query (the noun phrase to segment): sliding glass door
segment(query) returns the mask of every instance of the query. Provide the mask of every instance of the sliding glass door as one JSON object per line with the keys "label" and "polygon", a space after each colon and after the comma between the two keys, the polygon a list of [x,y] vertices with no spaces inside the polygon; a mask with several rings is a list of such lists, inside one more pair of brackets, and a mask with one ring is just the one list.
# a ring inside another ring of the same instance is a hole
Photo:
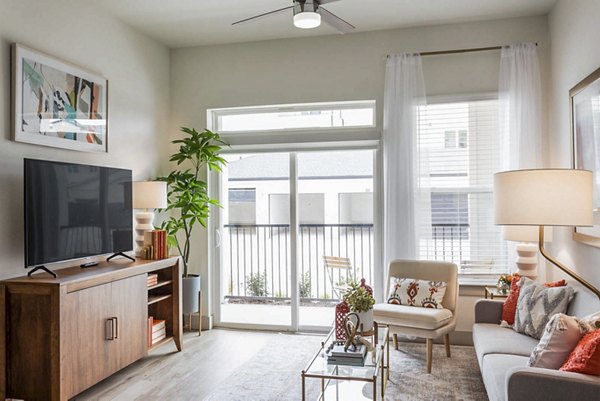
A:
{"label": "sliding glass door", "polygon": [[[340,151],[289,152],[283,153],[239,153],[227,155],[228,165],[221,175],[220,188],[222,209],[220,227],[220,262],[218,275],[220,283],[219,325],[265,327],[290,330],[307,329],[317,330],[331,328],[334,316],[334,306],[339,300],[341,287],[349,280],[359,281],[363,277],[372,284],[375,276],[374,261],[374,150],[346,150]],[[332,265],[331,260],[342,261]]]}

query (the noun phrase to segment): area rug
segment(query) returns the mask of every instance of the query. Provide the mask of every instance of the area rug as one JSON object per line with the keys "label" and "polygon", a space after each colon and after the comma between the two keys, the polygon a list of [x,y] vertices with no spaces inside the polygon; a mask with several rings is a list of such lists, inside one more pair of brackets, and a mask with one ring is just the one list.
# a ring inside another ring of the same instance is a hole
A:
{"label": "area rug", "polygon": [[[452,346],[452,358],[446,358],[443,345],[434,345],[433,366],[431,375],[426,373],[425,360],[425,344],[400,343],[399,351],[395,351],[390,343],[390,377],[386,391],[386,401],[452,400],[461,401],[483,401],[487,400],[473,347],[461,346]],[[310,361],[324,337],[307,335],[279,334],[218,386],[206,401],[292,401],[301,399],[301,372]],[[306,379],[306,400],[317,400],[320,384],[319,379]],[[365,383],[361,390],[363,397],[370,399],[371,384]]]}

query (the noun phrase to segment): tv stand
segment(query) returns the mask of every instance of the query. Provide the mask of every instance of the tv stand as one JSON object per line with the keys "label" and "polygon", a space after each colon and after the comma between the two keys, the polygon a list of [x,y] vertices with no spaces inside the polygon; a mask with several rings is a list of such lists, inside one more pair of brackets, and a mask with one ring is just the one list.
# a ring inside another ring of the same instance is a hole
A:
{"label": "tv stand", "polygon": [[[170,356],[173,351],[182,349],[181,273],[180,258],[173,257],[159,260],[141,260],[131,263],[124,258],[109,262],[101,261],[98,266],[90,269],[81,269],[78,265],[57,270],[57,279],[43,274],[0,281],[0,400],[13,399],[32,401],[66,401],[75,398],[78,394],[163,345],[169,344],[171,349],[164,353],[153,353],[152,357]],[[166,339],[152,342],[152,328],[149,323],[150,316],[155,320],[164,320]],[[148,287],[148,274],[157,274],[158,280],[155,285]]]}
{"label": "tv stand", "polygon": [[58,278],[57,277],[56,273],[55,273],[43,265],[41,265],[34,268],[28,272],[28,276],[30,276],[35,272],[38,270],[41,270],[46,272],[53,276],[54,278]]}
{"label": "tv stand", "polygon": [[116,258],[114,257],[120,256],[124,257],[134,262],[135,262],[135,258],[132,257],[122,252],[119,252],[115,253],[107,258],[107,262],[111,261],[111,259]]}

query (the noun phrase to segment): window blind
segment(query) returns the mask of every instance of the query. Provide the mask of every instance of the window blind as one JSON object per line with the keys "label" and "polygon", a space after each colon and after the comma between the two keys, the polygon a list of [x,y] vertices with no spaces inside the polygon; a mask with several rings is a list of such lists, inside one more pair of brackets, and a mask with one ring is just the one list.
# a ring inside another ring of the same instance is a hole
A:
{"label": "window blind", "polygon": [[417,208],[423,217],[417,233],[420,259],[452,261],[458,265],[462,274],[494,274],[508,271],[506,242],[501,239],[500,227],[494,225],[493,204],[493,174],[499,170],[498,111],[498,100],[493,99],[430,104],[418,109],[417,159],[417,186],[419,190]]}

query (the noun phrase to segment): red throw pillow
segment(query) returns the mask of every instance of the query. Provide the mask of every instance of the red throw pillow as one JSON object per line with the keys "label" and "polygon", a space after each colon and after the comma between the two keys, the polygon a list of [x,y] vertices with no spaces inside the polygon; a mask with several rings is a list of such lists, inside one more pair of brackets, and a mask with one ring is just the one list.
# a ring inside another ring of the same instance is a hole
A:
{"label": "red throw pillow", "polygon": [[505,301],[503,305],[502,312],[502,320],[506,321],[510,325],[514,324],[515,315],[516,313],[517,303],[520,291],[520,286],[517,284],[521,276],[515,275],[511,281],[510,290],[509,294]]}
{"label": "red throw pillow", "polygon": [[583,336],[560,369],[561,371],[565,371],[583,373],[593,375],[600,376],[600,330],[595,330]]}
{"label": "red throw pillow", "polygon": [[[519,297],[520,289],[521,288],[518,284],[520,277],[518,274],[514,274],[510,287],[510,292],[503,305],[502,312],[502,320],[506,321],[509,325],[513,325],[516,313],[517,303]],[[545,287],[555,287],[566,286],[567,282],[563,279],[555,282],[549,283],[544,284]]]}
{"label": "red throw pillow", "polygon": [[544,286],[547,287],[557,287],[566,286],[567,284],[565,280],[563,279],[560,280],[555,282],[549,283],[545,283]]}

